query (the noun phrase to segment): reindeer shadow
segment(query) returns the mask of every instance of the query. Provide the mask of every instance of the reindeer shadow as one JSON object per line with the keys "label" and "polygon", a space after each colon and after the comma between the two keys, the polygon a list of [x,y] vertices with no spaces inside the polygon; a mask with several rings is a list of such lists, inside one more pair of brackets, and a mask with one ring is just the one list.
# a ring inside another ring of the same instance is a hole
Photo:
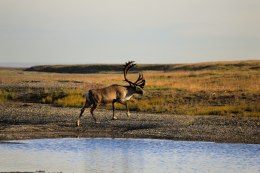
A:
{"label": "reindeer shadow", "polygon": [[131,123],[117,124],[113,125],[113,128],[118,130],[119,129],[123,131],[124,132],[137,130],[141,130],[152,129],[160,127],[160,125],[156,123],[144,122],[135,122],[133,123],[129,122]]}

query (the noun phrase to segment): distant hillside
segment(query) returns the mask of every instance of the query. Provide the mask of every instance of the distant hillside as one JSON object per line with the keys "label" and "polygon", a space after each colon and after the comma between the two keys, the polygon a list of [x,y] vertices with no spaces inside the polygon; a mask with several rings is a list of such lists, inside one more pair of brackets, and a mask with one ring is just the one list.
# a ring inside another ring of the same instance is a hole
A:
{"label": "distant hillside", "polygon": [[[249,60],[247,61],[237,61],[215,62],[200,63],[186,64],[138,64],[137,67],[133,70],[138,71],[178,71],[182,70],[187,71],[210,70],[221,70],[238,68],[245,69],[253,69],[260,70],[260,60]],[[122,65],[124,64],[116,64],[102,65],[95,64],[91,65],[49,65],[33,66],[29,68],[25,69],[25,71],[51,72],[60,73],[91,73],[114,72],[121,72],[122,70]]]}

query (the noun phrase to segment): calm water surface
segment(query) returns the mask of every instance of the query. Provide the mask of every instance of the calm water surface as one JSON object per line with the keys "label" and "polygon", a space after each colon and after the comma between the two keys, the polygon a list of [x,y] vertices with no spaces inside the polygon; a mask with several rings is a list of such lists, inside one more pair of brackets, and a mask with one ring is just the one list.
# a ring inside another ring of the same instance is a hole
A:
{"label": "calm water surface", "polygon": [[35,171],[58,172],[73,172],[77,173],[86,172],[100,173],[102,172],[119,173],[123,172],[127,173],[134,172],[157,173],[172,172],[176,173],[181,172],[187,173],[191,172],[206,173],[212,172],[221,173],[227,172],[228,173],[240,173],[245,172],[249,173],[260,172],[260,145],[246,144],[223,144],[203,142],[174,141],[168,140],[134,139],[101,139],[85,138],[81,139],[69,138],[63,139],[40,139],[12,141],[19,143],[11,144],[0,144],[0,172],[11,171]]}

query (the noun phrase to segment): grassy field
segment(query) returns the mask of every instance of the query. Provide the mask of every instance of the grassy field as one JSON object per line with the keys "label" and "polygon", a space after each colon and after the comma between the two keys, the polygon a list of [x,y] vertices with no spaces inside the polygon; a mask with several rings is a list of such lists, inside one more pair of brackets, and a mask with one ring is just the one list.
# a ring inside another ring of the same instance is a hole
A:
{"label": "grassy field", "polygon": [[[145,88],[145,93],[143,97],[136,96],[130,102],[130,110],[135,111],[195,115],[217,115],[240,116],[260,116],[260,61],[253,61],[214,62],[206,63],[169,65],[141,65],[135,71],[142,71],[146,80],[147,84]],[[113,65],[109,71],[105,71],[101,64],[99,67],[95,66],[97,71],[83,74],[78,73],[84,67],[75,65],[72,71],[67,70],[72,66],[48,66],[48,68],[56,69],[58,73],[40,72],[39,71],[45,71],[46,66],[37,67],[37,72],[23,70],[25,69],[3,68],[0,69],[0,102],[12,101],[31,102],[51,104],[55,106],[62,106],[81,107],[86,99],[82,96],[88,89],[105,87],[114,84],[118,84],[127,85],[123,80],[123,74],[117,70],[113,70],[114,67],[119,68],[119,65]],[[137,77],[137,73],[132,73],[128,77],[134,81]],[[117,103],[117,109],[122,109],[125,107]],[[65,72],[74,72],[74,74],[63,73]],[[112,109],[109,105],[105,108]]]}

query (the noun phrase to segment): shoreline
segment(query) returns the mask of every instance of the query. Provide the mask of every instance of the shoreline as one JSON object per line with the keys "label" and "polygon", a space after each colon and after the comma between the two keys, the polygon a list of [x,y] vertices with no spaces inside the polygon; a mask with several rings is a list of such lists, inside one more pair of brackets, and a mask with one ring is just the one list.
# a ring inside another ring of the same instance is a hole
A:
{"label": "shoreline", "polygon": [[132,112],[129,120],[125,111],[116,110],[117,120],[111,120],[113,111],[104,109],[98,109],[95,113],[96,117],[102,123],[95,124],[87,109],[82,118],[81,127],[76,127],[76,120],[81,108],[56,107],[46,104],[11,102],[5,103],[0,103],[0,143],[8,140],[29,139],[52,138],[114,138],[155,139],[162,139],[184,141],[197,141],[223,143],[237,143],[260,144],[260,117],[225,116],[204,115],[200,116],[164,114],[159,114],[139,112]]}
{"label": "shoreline", "polygon": [[[94,136],[96,137],[87,136],[83,136],[79,137],[75,136],[67,136],[63,134],[61,134],[61,135],[53,137],[34,137],[22,138],[4,139],[0,139],[0,145],[3,144],[22,144],[24,143],[18,141],[30,140],[53,139],[99,139],[124,140],[164,140],[186,142],[195,142],[208,143],[227,144],[242,144],[255,145],[259,145],[260,143],[251,143],[233,142],[216,141],[190,140],[186,139],[162,138],[158,138],[134,137],[111,137],[107,136],[105,137],[99,136],[101,137]],[[19,134],[14,134],[17,135]]]}

